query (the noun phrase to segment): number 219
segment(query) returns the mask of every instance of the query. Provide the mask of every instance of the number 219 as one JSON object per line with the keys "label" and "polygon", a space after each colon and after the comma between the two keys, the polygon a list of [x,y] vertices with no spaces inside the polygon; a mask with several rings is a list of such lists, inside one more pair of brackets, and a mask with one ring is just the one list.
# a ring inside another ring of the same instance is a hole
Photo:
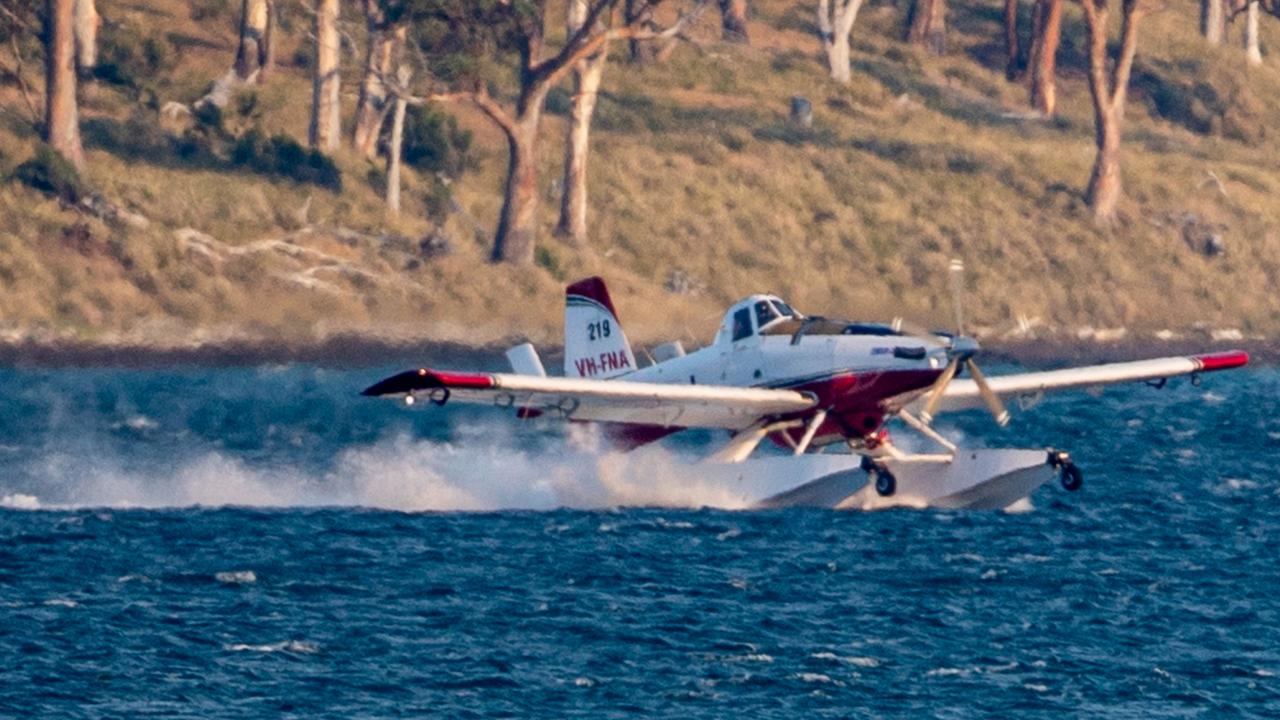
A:
{"label": "number 219", "polygon": [[588,333],[590,341],[610,337],[611,331],[610,323],[608,319],[600,321],[588,323]]}

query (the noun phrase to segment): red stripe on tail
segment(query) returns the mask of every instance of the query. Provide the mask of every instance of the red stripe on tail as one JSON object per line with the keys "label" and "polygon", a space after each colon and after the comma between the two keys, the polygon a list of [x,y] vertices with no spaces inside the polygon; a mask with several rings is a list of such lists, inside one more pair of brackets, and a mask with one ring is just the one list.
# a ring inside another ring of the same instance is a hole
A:
{"label": "red stripe on tail", "polygon": [[607,288],[603,279],[597,276],[593,276],[573,283],[566,287],[566,295],[576,295],[588,298],[602,304],[617,320],[618,316],[613,305]]}

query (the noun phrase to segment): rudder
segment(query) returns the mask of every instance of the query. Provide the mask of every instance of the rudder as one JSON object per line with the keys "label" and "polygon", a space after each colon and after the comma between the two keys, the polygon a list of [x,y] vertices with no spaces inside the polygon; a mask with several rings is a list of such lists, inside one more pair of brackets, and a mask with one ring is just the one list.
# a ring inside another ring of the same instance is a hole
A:
{"label": "rudder", "polygon": [[629,343],[619,321],[604,280],[598,277],[589,277],[567,286],[565,302],[565,376],[604,379],[615,377],[636,370],[636,362]]}

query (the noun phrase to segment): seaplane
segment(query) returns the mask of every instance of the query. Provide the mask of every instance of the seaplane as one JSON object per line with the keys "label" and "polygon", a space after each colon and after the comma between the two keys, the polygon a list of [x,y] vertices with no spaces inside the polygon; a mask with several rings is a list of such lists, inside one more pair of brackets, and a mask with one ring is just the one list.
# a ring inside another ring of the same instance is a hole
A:
{"label": "seaplane", "polygon": [[[703,483],[712,482],[743,508],[806,506],[870,510],[898,506],[979,509],[1007,509],[1056,477],[1067,492],[1080,489],[1084,473],[1062,449],[962,449],[932,426],[940,413],[985,407],[1001,427],[1010,421],[1007,400],[1031,404],[1050,392],[1139,381],[1161,388],[1169,379],[1243,367],[1250,357],[1240,350],[986,377],[976,361],[982,347],[963,333],[963,264],[953,260],[950,270],[956,331],[927,331],[898,319],[888,325],[803,315],[774,294],[754,294],[730,306],[711,344],[687,353],[680,341],[667,342],[646,353],[649,362],[642,368],[620,323],[606,284],[599,276],[576,281],[565,288],[564,376],[549,376],[535,348],[527,342],[506,351],[510,374],[418,368],[393,375],[363,390],[363,395],[398,398],[406,404],[478,403],[505,409],[521,419],[541,418],[597,425],[620,451],[631,451],[682,431],[698,428],[728,431],[728,438],[688,469]],[[891,439],[887,425],[894,420],[938,452],[907,452]]]}

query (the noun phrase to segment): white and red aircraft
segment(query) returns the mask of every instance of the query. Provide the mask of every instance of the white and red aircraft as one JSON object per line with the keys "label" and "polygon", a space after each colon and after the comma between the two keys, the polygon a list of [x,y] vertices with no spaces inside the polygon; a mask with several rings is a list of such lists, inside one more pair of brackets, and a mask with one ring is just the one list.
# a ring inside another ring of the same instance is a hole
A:
{"label": "white and red aircraft", "polygon": [[[803,316],[775,295],[752,295],[730,307],[711,345],[687,354],[677,340],[654,348],[649,366],[639,367],[602,279],[594,277],[570,284],[566,292],[564,377],[548,377],[535,349],[526,343],[506,352],[513,373],[456,372],[423,368],[398,374],[366,388],[364,395],[401,397],[408,405],[423,398],[439,405],[452,401],[493,405],[513,410],[519,418],[546,416],[572,421],[601,423],[618,445],[631,449],[688,428],[718,428],[732,432],[731,439],[692,471],[721,484],[745,506],[809,505],[868,509],[897,505],[998,509],[1012,505],[1057,474],[1067,490],[1079,489],[1082,475],[1066,453],[1053,450],[991,449],[961,450],[930,426],[936,412],[986,406],[1001,426],[1010,419],[1002,398],[1038,399],[1044,392],[1135,381],[1163,384],[1167,378],[1242,367],[1249,355],[1236,351],[985,377],[974,361],[980,345],[964,335],[960,300],[961,264],[952,262],[957,334],[905,331],[900,321],[888,326]],[[895,417],[944,449],[938,454],[907,454],[891,443],[884,424]],[[750,457],[767,437],[792,450],[790,456]],[[955,377],[966,368],[970,378]],[[836,446],[845,452],[823,452]]]}

